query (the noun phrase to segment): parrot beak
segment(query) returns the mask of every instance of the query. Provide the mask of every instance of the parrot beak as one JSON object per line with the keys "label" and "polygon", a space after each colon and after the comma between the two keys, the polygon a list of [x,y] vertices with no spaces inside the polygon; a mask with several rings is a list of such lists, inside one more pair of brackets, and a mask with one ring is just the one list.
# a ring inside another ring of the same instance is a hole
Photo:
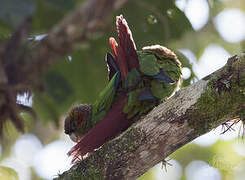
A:
{"label": "parrot beak", "polygon": [[69,134],[69,136],[72,141],[77,143],[80,139],[78,138],[79,137],[74,134],[76,133],[73,133]]}

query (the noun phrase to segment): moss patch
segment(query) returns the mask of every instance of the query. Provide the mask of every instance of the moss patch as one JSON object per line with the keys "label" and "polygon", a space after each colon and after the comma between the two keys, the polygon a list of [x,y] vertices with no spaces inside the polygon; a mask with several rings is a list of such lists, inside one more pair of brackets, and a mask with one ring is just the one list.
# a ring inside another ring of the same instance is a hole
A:
{"label": "moss patch", "polygon": [[131,128],[125,132],[122,138],[113,140],[108,143],[104,144],[102,148],[92,154],[87,158],[81,161],[76,164],[68,171],[60,175],[57,179],[88,180],[94,180],[113,179],[123,177],[121,173],[120,168],[125,166],[129,158],[129,154],[135,152],[142,143],[144,143],[145,135],[139,130],[135,128]]}
{"label": "moss patch", "polygon": [[198,134],[202,134],[210,130],[216,126],[218,122],[233,118],[239,117],[241,119],[245,117],[245,110],[244,106],[245,100],[245,71],[244,73],[245,65],[245,59],[237,59],[235,56],[228,61],[227,65],[223,68],[219,74],[214,76],[209,82],[205,93],[201,95],[196,105],[187,111],[188,122],[190,126],[196,130]]}

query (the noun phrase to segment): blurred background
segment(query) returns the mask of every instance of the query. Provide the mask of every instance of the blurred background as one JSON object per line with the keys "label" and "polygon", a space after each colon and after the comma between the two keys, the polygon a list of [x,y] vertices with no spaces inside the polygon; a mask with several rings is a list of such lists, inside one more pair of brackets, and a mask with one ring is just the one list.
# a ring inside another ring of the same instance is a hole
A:
{"label": "blurred background", "polygon": [[[18,176],[20,180],[32,180],[52,179],[71,167],[71,160],[66,154],[74,144],[63,132],[63,123],[65,115],[71,106],[81,103],[92,103],[106,84],[107,78],[107,70],[104,60],[105,53],[110,51],[108,40],[110,36],[115,36],[115,16],[121,14],[126,18],[132,31],[135,42],[138,50],[147,45],[160,44],[168,47],[176,52],[183,65],[183,74],[184,80],[182,87],[188,86],[223,66],[229,57],[245,51],[245,0],[240,0],[134,0],[127,3],[120,9],[116,11],[105,31],[94,35],[93,40],[77,46],[75,50],[61,60],[55,66],[49,67],[48,71],[43,77],[42,81],[45,91],[33,93],[32,97],[28,100],[27,95],[17,97],[20,103],[33,107],[38,114],[38,120],[33,120],[29,114],[21,113],[25,123],[25,134],[18,133],[11,122],[6,123],[4,129],[4,137],[0,142],[0,179],[14,179]],[[234,131],[228,131],[224,134],[221,126],[179,149],[168,158],[166,167],[159,163],[138,179],[141,180],[243,180],[245,176],[245,140],[239,136],[241,124],[233,126]],[[72,11],[82,0],[59,1],[55,0],[10,0],[0,0],[0,41],[6,41],[14,30],[23,19],[32,14],[34,18],[32,28],[31,37],[37,41],[45,37],[46,33],[68,13]]]}

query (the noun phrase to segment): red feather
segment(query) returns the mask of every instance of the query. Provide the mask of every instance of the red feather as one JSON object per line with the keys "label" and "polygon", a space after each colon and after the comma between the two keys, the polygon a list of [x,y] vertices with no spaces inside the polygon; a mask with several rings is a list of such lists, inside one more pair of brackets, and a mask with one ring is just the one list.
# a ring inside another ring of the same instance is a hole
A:
{"label": "red feather", "polygon": [[124,55],[126,59],[128,66],[128,71],[129,71],[134,68],[139,72],[140,72],[139,66],[139,62],[138,57],[136,50],[136,46],[133,39],[131,31],[128,26],[127,23],[127,22],[123,17],[122,15],[118,16],[117,15],[116,24],[119,40],[119,47],[121,48]]}
{"label": "red feather", "polygon": [[132,124],[132,120],[127,119],[127,115],[123,112],[123,108],[127,102],[127,97],[125,93],[112,107],[105,117],[100,120],[96,125],[96,126],[91,129],[68,153],[68,155],[72,155],[74,156],[72,162],[79,160],[79,157],[82,157],[88,153],[90,153],[101,146],[107,141],[111,139],[117,135],[120,132],[126,129]]}
{"label": "red feather", "polygon": [[139,62],[135,44],[132,35],[131,31],[128,26],[126,21],[123,17],[122,15],[118,16],[117,15],[116,24],[119,41],[118,45],[116,41],[112,36],[109,40],[111,48],[115,57],[116,63],[122,75],[122,79],[125,80],[128,72],[132,70],[131,69],[135,68],[139,73],[140,71],[139,66]]}
{"label": "red feather", "polygon": [[116,62],[117,66],[119,69],[122,76],[122,79],[125,80],[128,72],[128,67],[126,59],[124,55],[123,51],[120,46],[119,47],[116,41],[112,36],[109,40],[111,48],[115,57]]}

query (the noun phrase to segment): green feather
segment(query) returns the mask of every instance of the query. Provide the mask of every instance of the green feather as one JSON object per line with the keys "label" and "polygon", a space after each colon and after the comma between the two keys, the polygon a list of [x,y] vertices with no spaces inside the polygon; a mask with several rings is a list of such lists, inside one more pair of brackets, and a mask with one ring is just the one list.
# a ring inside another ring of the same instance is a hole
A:
{"label": "green feather", "polygon": [[[167,52],[170,54],[164,54],[164,53],[159,46],[155,46],[158,48],[156,50],[152,48],[146,51],[138,51],[139,62],[140,68],[140,72],[138,72],[134,69],[128,73],[126,80],[124,84],[124,89],[126,90],[130,87],[135,87],[128,92],[128,102],[124,107],[123,112],[127,114],[127,118],[131,118],[137,115],[142,115],[150,110],[159,103],[161,99],[170,97],[177,87],[177,82],[179,81],[181,74],[181,68],[179,63],[177,59],[175,55],[171,54],[173,52]],[[156,97],[156,99],[151,101],[147,100],[141,101],[137,98],[139,94],[145,90],[146,88],[150,88],[152,95]],[[160,73],[160,69],[162,69],[166,75],[167,75],[176,82],[176,83],[172,84],[166,82],[161,80],[148,78],[151,76],[154,76]]]}
{"label": "green feather", "polygon": [[111,107],[112,104],[115,98],[118,80],[119,77],[117,77],[121,75],[120,74],[118,71],[112,78],[108,84],[99,95],[99,97],[95,102],[93,105],[92,119],[92,123],[93,125],[97,123],[98,121],[104,117]]}
{"label": "green feather", "polygon": [[145,75],[152,76],[157,75],[160,71],[157,61],[157,59],[154,54],[146,53],[147,52],[138,51],[139,63],[141,72]]}
{"label": "green feather", "polygon": [[139,72],[135,69],[132,69],[127,75],[126,79],[124,83],[124,88],[127,89],[134,87],[139,83],[141,79],[140,76]]}
{"label": "green feather", "polygon": [[154,96],[159,99],[161,99],[171,96],[171,95],[173,92],[176,86],[176,85],[169,84],[164,82],[162,82],[158,80],[153,80],[151,83],[151,91]]}

